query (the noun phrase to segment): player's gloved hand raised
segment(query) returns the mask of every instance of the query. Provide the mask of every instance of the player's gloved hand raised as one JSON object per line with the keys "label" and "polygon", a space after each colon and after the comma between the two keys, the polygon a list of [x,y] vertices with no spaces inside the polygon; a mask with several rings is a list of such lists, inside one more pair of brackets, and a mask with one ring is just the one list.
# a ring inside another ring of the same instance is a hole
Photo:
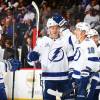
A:
{"label": "player's gloved hand raised", "polygon": [[39,60],[39,56],[40,56],[38,52],[34,51],[33,51],[29,53],[27,57],[27,60],[30,62]]}
{"label": "player's gloved hand raised", "polygon": [[15,71],[19,69],[20,69],[20,68],[22,64],[18,59],[10,59],[8,60],[11,65],[10,68],[11,71]]}

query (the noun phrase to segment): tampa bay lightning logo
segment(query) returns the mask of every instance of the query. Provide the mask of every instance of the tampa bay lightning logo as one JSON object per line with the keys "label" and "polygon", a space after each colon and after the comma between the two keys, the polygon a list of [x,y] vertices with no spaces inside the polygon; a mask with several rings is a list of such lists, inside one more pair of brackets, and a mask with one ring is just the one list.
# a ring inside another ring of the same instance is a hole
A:
{"label": "tampa bay lightning logo", "polygon": [[80,49],[79,51],[79,47],[77,47],[74,55],[74,60],[76,61],[80,58],[81,54]]}
{"label": "tampa bay lightning logo", "polygon": [[64,57],[64,50],[63,52],[62,47],[58,47],[60,48],[56,48],[50,51],[49,54],[49,60],[55,62],[61,61]]}

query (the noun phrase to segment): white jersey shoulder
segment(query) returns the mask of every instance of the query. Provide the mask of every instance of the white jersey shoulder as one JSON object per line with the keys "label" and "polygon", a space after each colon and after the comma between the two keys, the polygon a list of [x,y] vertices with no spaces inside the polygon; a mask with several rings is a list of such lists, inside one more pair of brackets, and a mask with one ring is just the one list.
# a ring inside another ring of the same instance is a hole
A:
{"label": "white jersey shoulder", "polygon": [[6,63],[5,61],[0,61],[0,83],[4,83],[4,74],[9,68],[7,67],[9,67]]}
{"label": "white jersey shoulder", "polygon": [[44,36],[42,37],[37,39],[36,45],[42,45],[46,43],[50,40],[50,38],[46,36]]}
{"label": "white jersey shoulder", "polygon": [[48,37],[46,36],[44,36],[42,37],[37,39],[35,49],[34,47],[34,51],[36,51],[40,53],[41,49],[42,48],[52,40]]}
{"label": "white jersey shoulder", "polygon": [[98,66],[99,62],[97,61],[95,61],[95,57],[97,60],[98,56],[97,51],[97,47],[93,40],[91,39],[85,39],[81,44],[77,45],[74,56],[74,61],[72,65],[71,66],[75,67],[73,68],[79,71],[83,70],[83,68],[84,70],[86,66],[90,67],[93,71],[97,71],[98,70]]}

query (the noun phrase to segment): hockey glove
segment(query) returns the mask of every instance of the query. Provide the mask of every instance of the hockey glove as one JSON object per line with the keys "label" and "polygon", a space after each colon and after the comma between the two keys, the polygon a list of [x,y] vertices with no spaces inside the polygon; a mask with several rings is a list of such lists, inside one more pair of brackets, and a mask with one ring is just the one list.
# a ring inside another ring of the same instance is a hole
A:
{"label": "hockey glove", "polygon": [[20,69],[21,65],[22,65],[20,61],[17,59],[9,59],[8,61],[11,65],[10,69],[11,71],[15,71],[19,69]]}
{"label": "hockey glove", "polygon": [[29,53],[27,57],[27,60],[30,62],[39,60],[39,56],[40,56],[38,52],[34,51],[33,51]]}

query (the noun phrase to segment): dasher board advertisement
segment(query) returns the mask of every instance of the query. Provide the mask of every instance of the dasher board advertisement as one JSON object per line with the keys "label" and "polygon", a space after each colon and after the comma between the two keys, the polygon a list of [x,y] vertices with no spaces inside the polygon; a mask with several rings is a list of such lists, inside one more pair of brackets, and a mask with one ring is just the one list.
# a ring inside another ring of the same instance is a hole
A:
{"label": "dasher board advertisement", "polygon": [[[34,84],[34,97],[33,95],[34,100],[42,100],[42,87],[40,83],[41,75],[41,69],[37,70],[27,69],[29,70],[23,69],[25,70],[21,69],[23,70],[16,71],[15,78],[15,83],[14,96],[14,100],[32,100],[32,91],[33,79],[33,75],[35,75]],[[13,74],[12,72],[7,72],[4,78],[5,80],[6,89],[7,95],[9,99],[10,100],[11,100],[12,96],[11,98],[12,94],[12,90]]]}

